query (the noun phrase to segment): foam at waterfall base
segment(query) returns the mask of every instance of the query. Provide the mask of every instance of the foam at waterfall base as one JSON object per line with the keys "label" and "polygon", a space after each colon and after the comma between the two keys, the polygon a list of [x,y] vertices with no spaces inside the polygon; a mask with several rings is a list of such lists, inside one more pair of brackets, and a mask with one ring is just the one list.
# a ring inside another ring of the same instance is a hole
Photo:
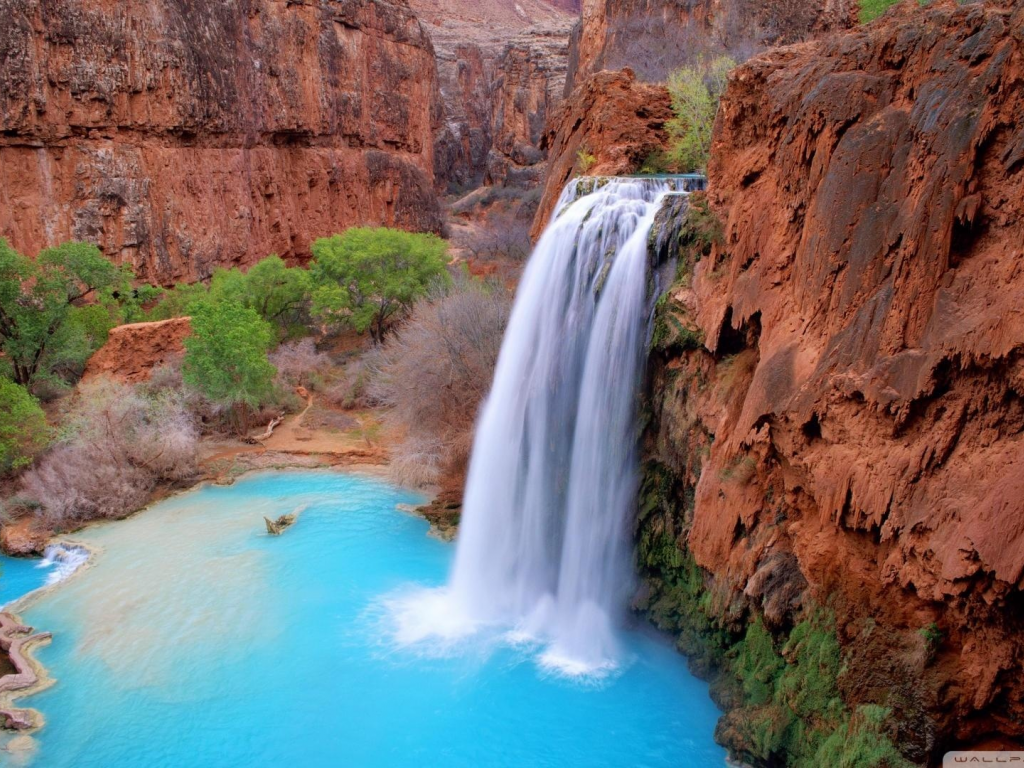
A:
{"label": "foam at waterfall base", "polygon": [[89,553],[85,548],[77,546],[64,544],[56,544],[45,547],[44,556],[37,566],[39,568],[47,568],[52,569],[47,576],[45,586],[50,586],[62,582],[68,578],[89,560]]}
{"label": "foam at waterfall base", "polygon": [[[559,617],[554,598],[548,594],[521,620],[513,622],[497,619],[483,620],[465,608],[450,587],[430,588],[407,586],[385,596],[370,610],[381,623],[382,636],[389,638],[388,652],[401,651],[428,658],[472,657],[485,658],[501,648],[515,650],[522,660],[531,660],[544,674],[587,684],[604,681],[627,668],[631,656],[622,650],[609,619],[595,603],[584,606],[574,618],[574,624],[591,630],[582,642]],[[568,643],[559,636],[574,637],[574,642]]]}

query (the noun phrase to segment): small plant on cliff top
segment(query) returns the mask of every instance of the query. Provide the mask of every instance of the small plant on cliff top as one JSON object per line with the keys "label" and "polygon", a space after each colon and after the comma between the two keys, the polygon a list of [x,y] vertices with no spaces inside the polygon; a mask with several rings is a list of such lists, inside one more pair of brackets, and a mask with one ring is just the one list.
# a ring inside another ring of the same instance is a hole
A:
{"label": "small plant on cliff top", "polygon": [[578,172],[582,174],[586,174],[596,164],[597,160],[596,156],[585,147],[580,147],[577,151],[576,155],[577,159],[576,167]]}
{"label": "small plant on cliff top", "polygon": [[683,171],[706,172],[711,147],[712,131],[720,100],[726,85],[728,72],[736,66],[736,62],[725,56],[717,57],[709,61],[701,55],[693,66],[680,69],[671,74],[667,84],[675,117],[667,124],[670,140],[668,159]]}
{"label": "small plant on cliff top", "polygon": [[343,234],[317,240],[312,247],[314,260],[310,268],[313,285],[313,313],[327,324],[348,324],[360,333],[368,330],[375,343],[381,343],[396,320],[410,310],[417,300],[424,296],[435,282],[447,283],[446,260],[447,244],[436,235],[411,233],[387,228],[352,228]]}
{"label": "small plant on cliff top", "polygon": [[859,0],[859,20],[862,24],[870,22],[885,13],[892,5],[896,4],[900,0]]}

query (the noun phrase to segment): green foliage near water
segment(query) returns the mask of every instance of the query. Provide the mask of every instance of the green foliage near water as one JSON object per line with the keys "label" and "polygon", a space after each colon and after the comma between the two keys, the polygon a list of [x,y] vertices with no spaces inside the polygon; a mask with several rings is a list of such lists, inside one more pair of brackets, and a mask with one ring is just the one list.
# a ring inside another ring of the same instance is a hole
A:
{"label": "green foliage near water", "polygon": [[833,614],[825,608],[809,606],[789,632],[771,631],[757,614],[742,622],[727,596],[716,599],[714,582],[696,562],[684,543],[693,512],[693,495],[666,465],[650,463],[645,468],[641,486],[637,533],[637,563],[650,591],[641,606],[656,625],[676,635],[679,649],[688,655],[695,669],[716,678],[715,685],[737,713],[729,720],[736,730],[729,742],[741,751],[740,757],[748,762],[815,768],[826,765],[850,768],[903,768],[909,765],[896,750],[886,728],[889,710],[872,704],[850,709],[841,698],[839,682],[846,669]]}
{"label": "green foliage near water", "polygon": [[198,302],[191,307],[191,333],[185,340],[186,352],[182,370],[185,382],[194,387],[213,402],[234,409],[238,419],[238,427],[243,432],[248,430],[249,410],[262,404],[272,394],[275,369],[266,356],[276,342],[275,328],[254,310],[234,300]]}
{"label": "green foliage near water", "polygon": [[23,387],[6,378],[0,377],[0,476],[28,465],[32,460],[46,445],[49,439],[49,430],[45,416],[37,400]]}
{"label": "green foliage near water", "polygon": [[677,70],[670,75],[667,84],[675,117],[667,123],[670,143],[666,157],[668,162],[683,171],[706,172],[710,152],[713,126],[721,97],[725,89],[728,73],[737,63],[726,55],[710,59],[699,57],[694,65]]}
{"label": "green foliage near water", "polygon": [[105,342],[109,329],[135,314],[152,289],[131,287],[133,275],[129,269],[118,267],[105,258],[95,246],[86,243],[70,242],[42,251],[34,260],[15,251],[6,240],[0,239],[0,349],[3,353],[2,365],[13,382],[32,388],[47,378],[57,383],[72,381],[81,371],[90,354]]}
{"label": "green foliage near water", "polygon": [[433,234],[420,234],[385,228],[352,228],[343,234],[317,240],[312,247],[314,260],[310,268],[313,285],[313,311],[315,316],[329,325],[349,325],[360,333],[369,331],[374,341],[380,343],[396,320],[407,312],[438,281],[447,282],[446,260],[447,244]]}

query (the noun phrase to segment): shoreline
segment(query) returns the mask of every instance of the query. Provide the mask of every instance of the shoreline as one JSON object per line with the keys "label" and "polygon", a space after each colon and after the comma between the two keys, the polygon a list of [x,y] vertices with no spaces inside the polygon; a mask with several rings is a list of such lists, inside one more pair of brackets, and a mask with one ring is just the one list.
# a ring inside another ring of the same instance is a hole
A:
{"label": "shoreline", "polygon": [[[65,579],[41,586],[11,602],[0,611],[0,643],[11,640],[10,650],[0,647],[0,652],[8,657],[15,671],[0,678],[0,733],[29,737],[46,726],[45,714],[31,707],[16,707],[15,702],[46,690],[58,681],[35,656],[34,651],[53,640],[49,631],[37,632],[22,621],[21,613],[39,599],[58,589],[92,567],[103,554],[103,548],[71,538],[76,533],[105,525],[113,525],[142,514],[157,504],[199,489],[206,485],[228,486],[245,476],[261,472],[281,472],[295,469],[353,474],[379,480],[422,494],[425,498],[424,504],[413,509],[410,505],[399,505],[400,509],[427,520],[418,510],[430,503],[438,492],[433,488],[410,488],[394,483],[387,475],[387,462],[353,461],[351,455],[344,453],[306,453],[258,449],[234,454],[228,467],[218,470],[208,465],[186,484],[156,489],[144,507],[123,518],[94,520],[73,531],[71,536],[52,535],[46,545],[59,544],[83,548],[88,554],[87,560]],[[238,461],[244,457],[253,457],[258,461]],[[7,751],[10,745],[4,745],[0,750]],[[28,743],[17,751],[30,748]],[[9,638],[11,634],[27,636]],[[430,534],[435,532],[431,523]]]}

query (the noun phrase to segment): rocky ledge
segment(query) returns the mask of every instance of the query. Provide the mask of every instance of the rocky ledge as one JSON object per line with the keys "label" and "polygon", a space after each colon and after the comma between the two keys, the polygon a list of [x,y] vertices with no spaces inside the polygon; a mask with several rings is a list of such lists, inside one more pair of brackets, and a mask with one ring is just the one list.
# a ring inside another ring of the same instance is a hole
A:
{"label": "rocky ledge", "polygon": [[1024,251],[1024,11],[1017,3],[904,5],[852,32],[768,52],[733,73],[716,125],[708,195],[695,197],[679,234],[683,245],[677,281],[659,308],[647,405],[646,472],[637,550],[649,588],[639,602],[660,624],[673,630],[705,671],[725,670],[719,698],[731,710],[718,735],[736,754],[757,765],[820,758],[837,744],[884,738],[914,764],[931,764],[945,749],[1024,740]]}
{"label": "rocky ledge", "polygon": [[50,632],[34,633],[32,628],[22,624],[14,614],[0,611],[0,662],[10,670],[0,678],[0,726],[10,730],[30,730],[43,726],[42,716],[36,710],[13,708],[12,702],[16,695],[22,696],[39,689],[45,683],[38,667],[27,653],[33,645],[49,641],[52,636]]}

